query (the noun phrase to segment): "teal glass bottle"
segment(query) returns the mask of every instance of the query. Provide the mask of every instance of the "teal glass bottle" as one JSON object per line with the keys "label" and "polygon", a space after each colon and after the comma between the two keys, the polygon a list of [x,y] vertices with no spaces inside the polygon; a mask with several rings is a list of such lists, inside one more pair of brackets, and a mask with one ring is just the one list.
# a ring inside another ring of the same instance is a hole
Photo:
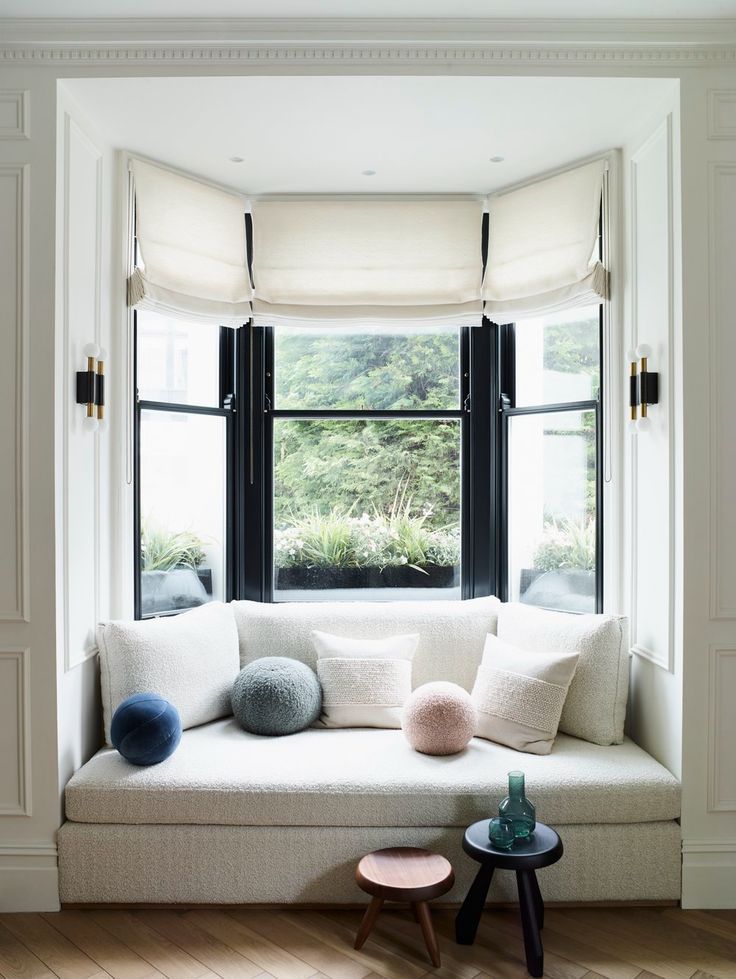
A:
{"label": "teal glass bottle", "polygon": [[509,784],[509,794],[501,803],[499,807],[499,815],[511,820],[514,827],[515,839],[520,840],[531,836],[534,831],[536,823],[536,815],[534,805],[525,797],[525,777],[523,772],[519,771],[508,772]]}

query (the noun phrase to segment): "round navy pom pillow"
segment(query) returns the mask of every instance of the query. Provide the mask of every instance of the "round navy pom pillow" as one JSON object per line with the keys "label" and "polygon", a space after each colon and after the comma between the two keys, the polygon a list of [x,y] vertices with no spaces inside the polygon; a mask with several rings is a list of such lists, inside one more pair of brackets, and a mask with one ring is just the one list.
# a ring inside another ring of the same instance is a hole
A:
{"label": "round navy pom pillow", "polygon": [[182,734],[181,720],[176,707],[156,693],[138,693],[124,700],[117,708],[113,716],[111,727],[111,741],[120,754],[133,764],[144,766],[156,764],[164,760],[174,752],[180,742]]}
{"label": "round navy pom pillow", "polygon": [[284,657],[264,657],[254,661],[242,669],[234,683],[232,693],[232,706],[234,715],[244,729],[254,734],[276,736],[292,734],[304,729],[314,722],[320,715],[322,703],[322,688],[314,671],[299,661]]}

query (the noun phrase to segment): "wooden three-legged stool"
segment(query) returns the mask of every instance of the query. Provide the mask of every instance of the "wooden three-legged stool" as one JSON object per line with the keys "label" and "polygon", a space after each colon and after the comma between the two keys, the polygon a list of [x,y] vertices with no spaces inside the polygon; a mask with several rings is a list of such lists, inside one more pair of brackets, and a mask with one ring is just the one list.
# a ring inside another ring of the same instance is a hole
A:
{"label": "wooden three-legged stool", "polygon": [[356,937],[354,949],[360,949],[365,942],[385,901],[396,901],[409,903],[421,928],[433,966],[440,967],[440,955],[429,907],[427,902],[448,892],[454,884],[454,872],[448,860],[442,856],[423,849],[407,847],[398,847],[375,851],[362,858],[356,870],[356,879],[360,888],[372,896]]}

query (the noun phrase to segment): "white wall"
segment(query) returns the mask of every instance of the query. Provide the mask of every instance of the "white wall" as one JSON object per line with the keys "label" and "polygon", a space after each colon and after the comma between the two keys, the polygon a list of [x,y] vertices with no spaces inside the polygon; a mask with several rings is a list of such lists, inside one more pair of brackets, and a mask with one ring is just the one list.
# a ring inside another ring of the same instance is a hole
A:
{"label": "white wall", "polygon": [[[637,601],[635,637],[641,649],[633,664],[632,727],[653,752],[677,769],[678,647],[682,647],[684,903],[689,906],[736,906],[736,740],[732,726],[736,697],[736,526],[733,517],[736,476],[731,427],[736,410],[731,373],[736,354],[732,316],[736,285],[736,69],[707,67],[717,62],[671,49],[667,56],[640,49],[601,54],[576,48],[548,59],[518,41],[511,54],[455,56],[447,45],[426,64],[421,51],[404,60],[383,43],[353,56],[344,44],[336,58],[280,52],[274,43],[240,58],[231,45],[212,67],[212,56],[126,54],[123,41],[112,51],[37,58],[0,50],[0,486],[3,504],[0,519],[0,744],[0,908],[49,909],[57,904],[54,834],[59,822],[60,782],[94,744],[90,699],[94,685],[87,617],[105,614],[105,585],[91,589],[89,555],[110,565],[118,579],[113,598],[129,580],[125,536],[108,563],[102,529],[108,511],[126,502],[124,423],[109,435],[120,463],[112,494],[105,488],[105,448],[100,456],[99,526],[95,503],[96,474],[93,445],[62,427],[66,385],[92,324],[104,334],[107,298],[116,312],[112,351],[119,379],[118,408],[123,405],[125,334],[119,308],[122,257],[110,252],[116,269],[109,297],[105,297],[105,265],[85,248],[70,275],[101,276],[101,307],[91,306],[83,285],[68,293],[80,317],[61,346],[55,375],[55,264],[57,78],[105,74],[295,72],[509,72],[536,74],[654,75],[680,78],[683,289],[677,281],[677,235],[672,240],[673,265],[662,264],[663,240],[648,238],[648,216],[667,213],[677,231],[677,118],[673,107],[669,133],[658,128],[668,109],[627,150],[627,176],[653,195],[640,200],[636,245],[658,257],[656,279],[642,288],[643,265],[629,298],[640,339],[657,346],[664,398],[650,444],[682,477],[682,495],[669,496],[660,472],[651,487],[645,484],[645,437],[639,437],[634,507],[653,529],[641,531],[631,587]],[[81,167],[69,188],[82,211],[60,234],[83,235],[99,227],[96,183],[101,156],[103,186],[113,163],[91,129],[71,111],[77,129],[68,145]],[[650,574],[675,597],[673,622],[648,602]],[[64,564],[65,520],[74,531],[69,588],[56,576]],[[81,465],[80,506],[67,498],[77,489],[72,470],[62,475],[65,451]],[[682,386],[678,377],[678,301],[682,300]],[[666,162],[670,170],[666,194],[656,177]],[[668,317],[661,318],[661,298],[670,294]],[[89,543],[100,526],[99,551]],[[84,562],[77,579],[77,546]]]}
{"label": "white wall", "polygon": [[52,909],[58,906],[55,836],[59,809],[57,768],[56,697],[54,426],[54,323],[55,79],[46,72],[0,67],[0,555],[0,871],[0,910]]}
{"label": "white wall", "polygon": [[736,591],[736,523],[733,516],[736,497],[736,453],[734,449],[736,334],[734,325],[736,298],[736,80],[732,71],[708,71],[683,90],[682,109],[683,239],[683,353],[684,375],[683,408],[684,515],[683,598],[684,612],[683,735],[683,903],[689,907],[736,907]]}
{"label": "white wall", "polygon": [[[97,622],[110,616],[111,439],[115,437],[115,427],[92,433],[81,428],[85,410],[75,402],[76,371],[87,368],[82,348],[92,341],[109,353],[111,349],[110,323],[112,308],[111,269],[114,244],[112,233],[114,182],[114,155],[61,84],[57,105],[58,160],[57,171],[56,355],[57,369],[56,407],[57,493],[57,649],[59,790],[101,744],[97,653],[94,630]],[[106,393],[108,403],[114,404],[114,388],[109,377]]]}
{"label": "white wall", "polygon": [[[625,486],[627,592],[624,597],[630,618],[630,639],[632,651],[629,729],[633,738],[679,777],[682,770],[682,636],[677,611],[681,606],[681,572],[682,524],[677,512],[682,498],[681,468],[677,465],[676,452],[681,440],[681,399],[675,395],[682,362],[681,341],[679,91],[675,92],[653,115],[649,123],[624,147],[623,160],[625,228],[625,311],[624,348],[632,350],[644,342],[653,349],[648,368],[659,373],[659,403],[648,410],[649,428],[634,435],[629,429],[624,438],[626,474]],[[628,386],[628,378],[621,376],[621,383]]]}

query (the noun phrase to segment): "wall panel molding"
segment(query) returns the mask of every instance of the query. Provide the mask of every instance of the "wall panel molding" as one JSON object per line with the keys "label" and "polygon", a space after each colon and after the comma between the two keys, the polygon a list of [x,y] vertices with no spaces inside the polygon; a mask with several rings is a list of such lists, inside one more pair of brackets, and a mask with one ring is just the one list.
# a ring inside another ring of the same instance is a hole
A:
{"label": "wall panel molding", "polygon": [[0,622],[29,622],[29,580],[28,451],[29,447],[27,361],[29,325],[29,184],[30,168],[28,164],[2,164],[0,168],[0,195],[8,197],[0,202],[7,219],[0,222],[0,242],[7,281],[7,290],[4,282],[0,297],[3,332],[0,336],[0,352],[13,370],[13,376],[0,392],[2,410],[5,423],[5,449],[0,464],[13,478],[5,484],[3,506],[5,513],[12,514],[13,524],[3,561],[10,583],[9,594],[3,595],[3,588],[0,582]]}
{"label": "wall panel molding", "polygon": [[51,912],[59,910],[58,883],[58,858],[56,844],[52,842],[28,840],[0,844],[0,913],[15,912]]}
{"label": "wall panel molding", "polygon": [[[714,645],[709,648],[708,676],[708,812],[736,812],[736,742],[736,717],[733,710],[732,698],[736,685],[736,646]],[[736,841],[731,845],[736,853]],[[723,757],[727,752],[731,757]]]}
{"label": "wall panel molding", "polygon": [[31,721],[30,698],[30,650],[26,647],[0,649],[0,703],[5,703],[5,708],[0,714],[0,741],[4,756],[0,761],[0,816],[30,816],[32,812],[31,797]]}
{"label": "wall panel molding", "polygon": [[[62,277],[62,352],[63,366],[62,453],[63,503],[61,530],[64,662],[67,672],[97,653],[93,629],[100,617],[101,570],[100,553],[101,460],[98,435],[80,431],[81,416],[75,401],[76,372],[84,367],[81,351],[85,343],[93,341],[100,345],[102,232],[102,153],[76,123],[67,111],[63,120],[64,144],[64,170],[62,214],[64,243]],[[83,236],[91,244],[93,269],[84,269],[84,279],[93,285],[91,322],[73,313],[75,283],[72,279],[72,263],[81,259],[72,237],[73,222],[91,218]],[[73,531],[72,522],[85,522],[85,539],[91,542],[92,595],[88,592],[86,580],[73,568],[74,543],[78,536]],[[84,155],[94,175],[92,184],[83,184],[83,192],[93,197],[93,212],[87,215],[74,196],[72,152]],[[91,455],[91,484],[85,488],[92,502],[89,511],[83,511],[84,501],[80,499],[80,482],[89,475],[72,462],[72,437],[82,442],[82,451]],[[89,629],[86,640],[74,635],[73,601],[81,597],[83,603],[87,601]]]}
{"label": "wall panel molding", "polygon": [[[639,494],[642,463],[640,452],[648,452],[647,440],[653,438],[652,430],[632,437],[631,460],[631,532],[630,547],[632,567],[630,604],[631,612],[631,649],[633,653],[670,672],[674,670],[675,572],[674,565],[675,535],[675,470],[673,429],[674,409],[674,380],[673,376],[675,332],[674,310],[673,199],[673,116],[669,114],[662,123],[632,156],[630,164],[631,210],[631,346],[635,348],[641,342],[651,342],[653,338],[640,330],[639,304],[644,286],[638,274],[640,243],[640,229],[637,210],[640,197],[640,168],[644,167],[650,154],[661,152],[663,141],[666,158],[666,285],[666,356],[664,362],[654,361],[652,368],[660,373],[660,383],[664,396],[652,412],[656,422],[658,411],[667,410],[666,450],[668,475],[666,493],[667,510],[666,553],[656,552],[657,569],[643,568],[643,561],[652,555],[651,547],[640,551],[640,541],[647,528],[641,526]],[[643,641],[638,612],[648,601],[641,593],[644,586],[658,580],[662,574],[666,579],[666,626],[657,643]]]}
{"label": "wall panel molding", "polygon": [[714,140],[729,139],[736,139],[736,90],[710,89],[708,93],[708,108],[707,112],[708,132],[708,139]]}
{"label": "wall panel molding", "polygon": [[685,839],[682,844],[683,864],[683,892],[682,907],[693,909],[722,909],[736,907],[736,844],[732,841],[698,839],[693,841]]}
{"label": "wall panel molding", "polygon": [[0,90],[0,139],[30,139],[30,94],[28,90]]}
{"label": "wall panel molding", "polygon": [[[736,493],[736,460],[732,451],[733,419],[736,405],[731,368],[736,347],[733,337],[733,309],[736,302],[736,284],[733,277],[733,265],[736,260],[736,242],[733,238],[730,217],[736,207],[736,164],[710,163],[708,184],[709,282],[707,321],[707,339],[710,355],[710,410],[709,414],[710,488],[709,500],[710,550],[710,619],[715,620],[736,620],[736,513],[732,504]],[[730,202],[725,196],[731,193]]]}

